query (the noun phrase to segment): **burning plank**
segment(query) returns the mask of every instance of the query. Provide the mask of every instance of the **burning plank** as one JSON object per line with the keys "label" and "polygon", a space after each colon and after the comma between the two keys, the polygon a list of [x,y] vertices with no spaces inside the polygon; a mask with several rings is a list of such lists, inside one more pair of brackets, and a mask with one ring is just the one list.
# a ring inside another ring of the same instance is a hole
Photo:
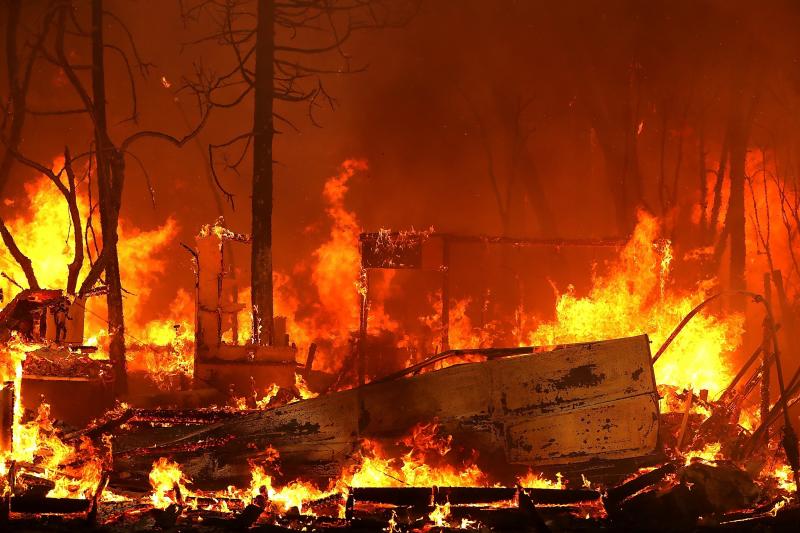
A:
{"label": "burning plank", "polygon": [[250,472],[245,461],[272,446],[280,452],[285,470],[323,476],[334,474],[357,449],[360,439],[367,438],[391,445],[421,421],[437,420],[459,445],[478,450],[490,469],[508,469],[510,465],[534,465],[538,468],[568,465],[578,469],[602,461],[633,459],[653,454],[657,451],[658,401],[647,336],[575,345],[548,352],[507,357],[479,363],[462,364],[408,378],[377,383],[268,410],[239,414],[225,421],[188,433],[176,440],[174,431],[147,428],[153,446],[142,448],[136,433],[120,436],[115,447],[116,471],[147,472],[156,456],[169,455],[188,467],[191,478],[209,481],[231,481]]}

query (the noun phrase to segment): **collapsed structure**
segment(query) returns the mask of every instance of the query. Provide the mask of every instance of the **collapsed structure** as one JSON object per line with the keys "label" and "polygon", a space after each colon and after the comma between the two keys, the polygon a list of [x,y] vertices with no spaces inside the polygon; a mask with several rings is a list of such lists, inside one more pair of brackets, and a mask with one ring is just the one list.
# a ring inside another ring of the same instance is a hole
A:
{"label": "collapsed structure", "polygon": [[[748,432],[736,426],[744,399],[763,381],[778,352],[771,347],[776,326],[767,322],[763,343],[718,399],[657,385],[653,365],[674,336],[653,356],[647,335],[545,347],[449,349],[447,310],[448,248],[454,237],[412,233],[361,235],[363,286],[357,352],[359,386],[314,397],[297,393],[298,381],[310,373],[313,356],[301,367],[281,319],[277,318],[272,346],[252,346],[240,330],[236,280],[226,258],[226,247],[248,242],[247,236],[229,231],[220,222],[203,228],[196,240],[196,313],[193,387],[156,401],[183,402],[183,395],[212,391],[207,398],[243,395],[268,388],[273,392],[255,409],[169,409],[122,405],[87,424],[75,422],[76,429],[59,436],[40,408],[35,430],[57,440],[48,448],[92,449],[105,439],[114,439],[105,460],[94,462],[75,456],[71,464],[78,474],[57,470],[54,480],[40,474],[38,451],[12,462],[7,472],[1,520],[28,513],[66,513],[117,524],[152,522],[165,529],[184,521],[216,527],[247,527],[264,521],[294,530],[323,530],[335,523],[337,528],[414,529],[424,524],[515,530],[521,526],[547,532],[557,518],[582,527],[658,527],[660,517],[669,516],[672,525],[692,528],[700,516],[712,516],[720,523],[784,523],[797,517],[797,506],[786,506],[796,465],[784,438],[785,462],[769,458],[783,453],[768,429],[786,407],[779,402],[762,413],[761,426]],[[427,268],[442,273],[442,351],[393,374],[367,381],[368,270],[379,268]],[[88,358],[79,327],[82,305],[72,304],[67,314],[75,323],[65,329],[57,325],[65,301],[59,291],[23,292],[0,315],[6,327],[59,347],[61,360],[82,380],[100,380],[109,388],[107,362]],[[52,361],[50,346],[26,353],[22,370],[22,407],[13,383],[3,387],[1,420],[3,449],[19,447],[23,405],[31,410],[35,393],[74,400],[81,392],[76,379],[57,380],[57,370],[42,371],[42,361]],[[757,480],[740,466],[745,460],[773,473]],[[798,374],[785,383],[786,396],[794,397],[800,385]],[[43,375],[67,388],[36,389]],[[608,241],[557,243],[532,241],[524,244],[619,244]],[[152,487],[151,501],[134,497]],[[739,462],[712,462],[719,455]]]}

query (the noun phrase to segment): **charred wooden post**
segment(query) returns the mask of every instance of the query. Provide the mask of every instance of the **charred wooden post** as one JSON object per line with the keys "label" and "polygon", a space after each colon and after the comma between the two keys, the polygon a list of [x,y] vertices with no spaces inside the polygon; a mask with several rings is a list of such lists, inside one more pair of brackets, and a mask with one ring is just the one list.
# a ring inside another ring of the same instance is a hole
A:
{"label": "charred wooden post", "polygon": [[46,498],[21,496],[19,497],[11,497],[10,511],[16,513],[25,513],[42,514],[46,513],[55,514],[67,514],[84,513],[88,511],[91,504],[91,500],[68,498]]}
{"label": "charred wooden post", "polygon": [[442,309],[441,314],[441,351],[446,351],[450,349],[449,341],[450,289],[450,240],[444,237],[442,247],[442,263],[441,267],[442,275],[441,298],[441,305]]}
{"label": "charred wooden post", "polygon": [[316,343],[312,342],[309,346],[306,360],[304,365],[304,369],[306,373],[310,372],[313,368],[313,364],[314,362],[317,349]]}
{"label": "charred wooden post", "polygon": [[506,501],[513,501],[518,497],[519,489],[514,487],[434,487],[434,504],[444,504],[449,502],[452,505],[461,505],[488,504]]}
{"label": "charred wooden post", "polygon": [[550,529],[546,524],[544,520],[539,513],[533,500],[525,491],[520,491],[518,503],[520,510],[524,512],[533,528],[538,533],[550,533]]}
{"label": "charred wooden post", "polygon": [[198,283],[198,322],[195,334],[196,340],[196,360],[207,358],[220,346],[222,330],[221,298],[223,275],[223,247],[224,243],[220,227],[216,224],[202,229],[196,240],[198,259],[197,271]]}
{"label": "charred wooden post", "polygon": [[681,451],[688,426],[689,419],[692,409],[694,397],[692,389],[689,389],[686,394],[686,398],[684,406],[684,411],[679,434],[677,439],[676,450]]}
{"label": "charred wooden post", "polygon": [[357,366],[358,382],[359,386],[364,385],[366,381],[366,346],[368,330],[368,325],[369,303],[368,299],[369,289],[369,272],[366,268],[362,268],[361,273],[360,302],[359,329],[359,336],[357,350]]}
{"label": "charred wooden post", "polygon": [[13,429],[14,413],[15,391],[15,385],[13,381],[6,381],[0,390],[0,451],[11,451],[13,444]]}
{"label": "charred wooden post", "polygon": [[110,473],[108,471],[104,471],[91,499],[91,505],[87,515],[87,523],[90,525],[94,525],[96,521],[98,509],[98,505],[104,490],[108,482]]}
{"label": "charred wooden post", "polygon": [[350,489],[346,500],[345,507],[345,519],[349,522],[353,520],[354,512],[355,500],[352,489]]}
{"label": "charred wooden post", "polygon": [[[280,335],[269,345],[265,342],[256,344],[248,343],[243,345],[223,341],[222,335],[228,326],[232,328],[234,339],[238,338],[238,322],[233,318],[245,308],[237,301],[236,286],[231,277],[231,270],[225,263],[225,248],[233,243],[250,243],[250,237],[225,228],[221,219],[212,225],[204,225],[196,239],[197,283],[197,293],[194,372],[195,388],[211,387],[224,392],[231,390],[240,395],[249,395],[254,382],[259,388],[275,384],[286,388],[294,384],[295,358],[295,349],[289,346],[285,334]],[[273,317],[269,316],[269,335],[274,335]],[[264,338],[255,331],[252,338]],[[285,325],[285,320],[277,322]]]}
{"label": "charred wooden post", "polygon": [[429,509],[433,507],[434,497],[434,489],[430,487],[354,487],[350,489],[348,500],[352,499],[352,506],[366,502],[397,506],[406,506]]}

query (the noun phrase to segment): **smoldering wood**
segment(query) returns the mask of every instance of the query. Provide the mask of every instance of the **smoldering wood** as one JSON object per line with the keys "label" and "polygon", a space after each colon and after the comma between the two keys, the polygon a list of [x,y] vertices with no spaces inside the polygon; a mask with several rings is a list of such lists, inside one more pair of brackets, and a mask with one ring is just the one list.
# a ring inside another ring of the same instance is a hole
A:
{"label": "smoldering wood", "polygon": [[362,502],[377,503],[398,506],[431,507],[435,498],[432,487],[355,487],[350,489],[349,496],[350,504],[354,505]]}
{"label": "smoldering wood", "polygon": [[0,389],[0,451],[5,451],[10,450],[13,442],[13,427],[14,413],[15,391],[15,385],[13,381],[8,381],[3,383]]}
{"label": "smoldering wood", "polygon": [[557,489],[537,488],[523,489],[535,504],[548,505],[570,505],[595,501],[599,500],[601,496],[599,491],[588,489]]}
{"label": "smoldering wood", "polygon": [[34,513],[38,514],[47,513],[67,514],[78,513],[83,513],[89,510],[91,501],[84,499],[62,498],[44,498],[23,496],[17,497],[11,496],[10,505],[11,512],[20,513]]}
{"label": "smoldering wood", "polygon": [[657,468],[646,473],[640,475],[618,486],[608,490],[604,499],[604,503],[607,509],[615,508],[626,499],[643,490],[657,483],[663,479],[668,475],[677,471],[677,467],[673,462],[669,462]]}
{"label": "smoldering wood", "polygon": [[372,503],[399,506],[430,507],[447,503],[454,506],[461,505],[487,505],[518,500],[521,490],[536,504],[549,505],[568,505],[596,501],[601,497],[600,492],[588,489],[562,489],[499,487],[354,487],[349,490],[349,498],[354,506],[360,503]]}
{"label": "smoldering wood", "polygon": [[513,500],[518,494],[518,489],[513,487],[434,487],[434,503],[442,504],[449,502],[454,505],[465,505],[483,503],[492,503]]}
{"label": "smoldering wood", "polygon": [[263,411],[230,414],[230,418],[202,427],[135,427],[117,437],[114,457],[116,470],[145,480],[155,458],[165,454],[182,464],[189,478],[214,484],[249,480],[248,459],[255,459],[270,446],[278,449],[285,474],[297,472],[307,478],[336,476],[359,448],[360,439],[369,438],[391,448],[418,423],[437,420],[443,430],[464,448],[478,450],[489,471],[528,466],[560,468],[565,465],[577,471],[615,460],[633,460],[657,452],[658,401],[647,336],[575,345],[558,350],[458,365],[403,379],[372,384]]}

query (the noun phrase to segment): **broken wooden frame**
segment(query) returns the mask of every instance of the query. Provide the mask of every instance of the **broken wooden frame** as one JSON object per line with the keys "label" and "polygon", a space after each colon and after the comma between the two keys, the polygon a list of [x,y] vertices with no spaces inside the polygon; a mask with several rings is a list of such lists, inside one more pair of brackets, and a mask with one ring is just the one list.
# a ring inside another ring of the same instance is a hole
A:
{"label": "broken wooden frame", "polygon": [[450,286],[449,273],[451,262],[451,246],[474,244],[526,247],[539,246],[555,248],[564,247],[623,247],[627,240],[615,238],[591,239],[569,239],[515,238],[511,237],[427,232],[404,231],[398,232],[382,231],[360,234],[360,245],[362,269],[362,284],[358,357],[358,376],[360,386],[366,382],[366,343],[369,308],[369,271],[375,269],[407,269],[437,271],[441,273],[441,353],[450,350],[449,335]]}
{"label": "broken wooden frame", "polygon": [[[225,248],[234,243],[250,243],[249,236],[233,232],[224,226],[224,220],[218,219],[214,224],[204,226],[196,239],[196,250],[187,247],[194,256],[196,263],[196,306],[194,380],[195,388],[211,387],[221,391],[228,391],[230,386],[237,395],[247,395],[254,383],[258,389],[274,384],[289,388],[293,384],[296,367],[296,350],[290,346],[285,331],[285,318],[278,317],[274,319],[274,331],[270,331],[271,345],[265,346],[240,343],[238,328],[238,313],[244,310],[245,306],[238,302],[238,289],[232,268],[225,261]],[[222,338],[226,323],[230,324],[232,333],[231,342],[224,342]]]}

